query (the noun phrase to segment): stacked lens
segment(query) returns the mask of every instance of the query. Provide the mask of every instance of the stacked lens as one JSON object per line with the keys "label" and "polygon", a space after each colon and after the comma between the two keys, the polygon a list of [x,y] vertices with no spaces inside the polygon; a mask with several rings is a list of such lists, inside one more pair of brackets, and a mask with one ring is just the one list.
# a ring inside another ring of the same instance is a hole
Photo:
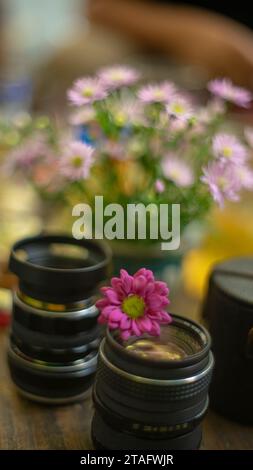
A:
{"label": "stacked lens", "polygon": [[145,450],[166,450],[197,449],[200,445],[202,433],[201,424],[208,406],[208,389],[211,377],[213,365],[213,357],[210,351],[210,337],[206,330],[195,323],[178,316],[174,316],[172,325],[162,327],[162,334],[160,338],[151,338],[145,337],[131,339],[126,343],[122,344],[117,334],[108,332],[106,339],[102,341],[100,348],[97,374],[93,392],[95,411],[92,424],[92,436],[96,449]]}
{"label": "stacked lens", "polygon": [[97,324],[98,311],[95,306],[96,291],[100,283],[107,278],[110,261],[110,253],[105,245],[87,240],[76,240],[68,236],[40,236],[23,240],[14,245],[10,259],[10,268],[18,277],[18,288],[13,297],[13,318],[8,356],[11,375],[14,382],[20,392],[27,397],[39,401],[51,403],[66,403],[85,397],[93,381],[97,363],[97,352],[102,332]]}

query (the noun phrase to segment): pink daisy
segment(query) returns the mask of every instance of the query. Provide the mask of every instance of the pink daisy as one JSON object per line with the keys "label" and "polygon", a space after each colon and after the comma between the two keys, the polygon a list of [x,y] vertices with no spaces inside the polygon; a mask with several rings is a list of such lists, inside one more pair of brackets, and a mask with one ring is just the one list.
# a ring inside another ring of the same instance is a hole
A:
{"label": "pink daisy", "polygon": [[100,311],[100,315],[98,321],[102,324],[108,324],[109,329],[113,330],[118,329],[123,340],[127,340],[132,336],[140,336],[145,333],[154,336],[160,336],[160,324],[167,324],[172,321],[171,316],[167,313],[165,309],[169,302],[168,298],[169,290],[166,284],[163,282],[155,280],[152,271],[142,268],[132,276],[127,273],[124,269],[121,269],[119,278],[115,277],[111,279],[111,286],[101,288],[104,298],[98,301],[96,305]]}
{"label": "pink daisy", "polygon": [[190,167],[183,161],[179,159],[176,155],[171,153],[172,154],[168,154],[162,162],[162,167],[164,176],[168,179],[172,181],[180,187],[187,187],[191,186],[194,182],[194,176],[192,171]]}
{"label": "pink daisy", "polygon": [[235,136],[228,134],[223,133],[219,133],[214,136],[213,141],[212,148],[213,146],[213,152],[216,158],[220,159],[222,161],[228,161],[233,162],[239,164],[244,163],[247,157],[247,150]]}
{"label": "pink daisy", "polygon": [[139,125],[144,124],[146,119],[144,113],[143,107],[140,102],[136,100],[137,99],[130,95],[123,95],[116,102],[112,103],[109,109],[113,119],[116,124],[121,127],[124,127],[128,125]]}
{"label": "pink daisy", "polygon": [[103,100],[108,94],[105,86],[101,82],[98,78],[89,77],[85,78],[82,78],[75,81],[72,88],[68,90],[67,95],[71,103],[77,106],[88,105],[93,103],[96,101]]}
{"label": "pink daisy", "polygon": [[170,116],[177,119],[184,121],[187,121],[193,117],[193,110],[191,105],[189,101],[184,97],[180,96],[176,96],[166,105],[166,109],[169,115]]}
{"label": "pink daisy", "polygon": [[101,81],[107,88],[112,90],[118,88],[122,86],[129,86],[135,83],[141,77],[138,71],[132,68],[122,65],[114,65],[116,66],[108,67],[104,68],[99,71],[98,76]]}
{"label": "pink daisy", "polygon": [[225,162],[219,161],[217,162],[210,163],[207,167],[202,170],[204,174],[201,179],[205,184],[207,184],[212,195],[214,200],[223,208],[225,200],[238,201],[239,197],[238,193],[242,186],[242,184],[236,172],[236,165]]}
{"label": "pink daisy", "polygon": [[248,90],[241,87],[235,86],[230,79],[226,78],[222,78],[220,79],[215,79],[209,82],[207,86],[208,90],[213,94],[218,97],[242,107],[249,107],[250,103],[252,100],[252,93]]}
{"label": "pink daisy", "polygon": [[93,163],[93,158],[94,148],[86,144],[79,141],[73,141],[68,144],[64,150],[63,155],[60,162],[60,171],[62,175],[71,180],[76,181],[74,180],[86,179],[89,175],[90,169]]}
{"label": "pink daisy", "polygon": [[172,99],[175,93],[175,85],[172,83],[167,81],[160,84],[150,84],[141,88],[138,92],[138,97],[142,102],[147,103],[165,103]]}

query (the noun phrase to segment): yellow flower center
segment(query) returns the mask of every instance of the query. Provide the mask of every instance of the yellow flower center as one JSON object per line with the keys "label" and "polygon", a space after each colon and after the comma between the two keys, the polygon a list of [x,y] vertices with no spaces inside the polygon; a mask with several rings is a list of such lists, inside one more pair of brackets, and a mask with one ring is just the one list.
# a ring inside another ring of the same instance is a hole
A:
{"label": "yellow flower center", "polygon": [[93,90],[94,89],[90,88],[86,87],[88,88],[83,89],[82,94],[83,96],[88,98],[92,96],[93,94]]}
{"label": "yellow flower center", "polygon": [[164,92],[161,90],[155,90],[154,93],[155,98],[160,99],[164,98]]}
{"label": "yellow flower center", "polygon": [[171,177],[175,178],[175,179],[179,177],[180,175],[180,171],[178,169],[174,169],[172,170],[171,171]]}
{"label": "yellow flower center", "polygon": [[78,156],[74,156],[71,161],[73,167],[78,168],[79,168],[83,165],[83,161],[82,157],[81,157],[77,155]]}
{"label": "yellow flower center", "polygon": [[126,115],[122,112],[118,112],[115,116],[115,122],[117,125],[122,126],[126,123],[127,119]]}
{"label": "yellow flower center", "polygon": [[111,79],[114,81],[120,80],[124,77],[123,76],[122,72],[119,71],[111,73]]}
{"label": "yellow flower center", "polygon": [[226,147],[223,148],[223,154],[224,156],[229,158],[230,157],[232,156],[232,151],[231,147],[226,146]]}
{"label": "yellow flower center", "polygon": [[122,308],[123,312],[127,314],[130,318],[135,319],[143,316],[144,315],[145,305],[143,298],[137,295],[132,295],[126,298],[125,298],[122,304]]}
{"label": "yellow flower center", "polygon": [[185,110],[183,106],[179,103],[174,103],[172,106],[172,111],[176,114],[183,114]]}
{"label": "yellow flower center", "polygon": [[221,189],[224,190],[225,190],[227,185],[227,181],[226,178],[222,177],[221,176],[218,180],[218,184]]}

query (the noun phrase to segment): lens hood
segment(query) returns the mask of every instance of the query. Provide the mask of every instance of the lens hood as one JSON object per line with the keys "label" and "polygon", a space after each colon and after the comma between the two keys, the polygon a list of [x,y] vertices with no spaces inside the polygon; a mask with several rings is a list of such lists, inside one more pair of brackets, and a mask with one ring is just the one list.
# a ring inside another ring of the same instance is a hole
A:
{"label": "lens hood", "polygon": [[86,239],[82,240],[77,240],[70,236],[66,235],[42,235],[20,240],[13,246],[10,257],[9,266],[10,270],[19,277],[19,287],[22,292],[28,296],[45,302],[68,303],[79,301],[91,294],[101,281],[107,277],[110,263],[111,255],[110,251],[107,246],[103,243]]}

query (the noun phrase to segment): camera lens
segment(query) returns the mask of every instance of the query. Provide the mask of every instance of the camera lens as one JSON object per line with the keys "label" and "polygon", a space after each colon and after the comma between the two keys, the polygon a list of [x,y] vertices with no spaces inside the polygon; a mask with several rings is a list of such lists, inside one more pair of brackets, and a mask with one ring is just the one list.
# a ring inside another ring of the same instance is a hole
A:
{"label": "camera lens", "polygon": [[66,403],[85,397],[93,381],[97,363],[97,352],[101,335],[101,330],[97,323],[98,310],[95,306],[95,297],[98,286],[107,276],[110,263],[110,253],[105,245],[87,240],[76,240],[68,236],[49,235],[25,239],[15,244],[10,257],[10,268],[18,277],[18,289],[13,296],[13,317],[8,358],[12,379],[20,392],[27,397],[39,401],[51,403]]}
{"label": "camera lens", "polygon": [[123,343],[119,339],[117,332],[108,332],[106,337],[100,345],[98,367],[93,392],[95,411],[92,424],[92,438],[97,449],[144,450],[169,450],[197,449],[200,445],[202,433],[201,424],[208,406],[208,389],[213,367],[213,357],[210,351],[210,338],[208,333],[205,329],[194,322],[179,316],[174,315],[172,324],[162,327],[162,332],[159,338],[144,336],[139,338],[135,337]]}

